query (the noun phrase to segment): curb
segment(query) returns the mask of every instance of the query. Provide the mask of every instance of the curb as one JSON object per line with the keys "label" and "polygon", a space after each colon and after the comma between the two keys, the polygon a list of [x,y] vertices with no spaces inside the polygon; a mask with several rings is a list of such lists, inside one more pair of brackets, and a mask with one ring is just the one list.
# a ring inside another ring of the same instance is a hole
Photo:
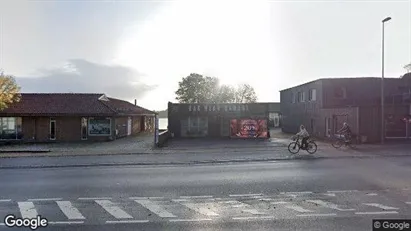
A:
{"label": "curb", "polygon": [[47,153],[51,152],[51,150],[0,150],[0,153]]}
{"label": "curb", "polygon": [[126,166],[167,166],[178,165],[182,166],[208,164],[216,164],[239,163],[261,162],[278,161],[289,161],[312,160],[339,159],[371,159],[410,156],[408,155],[389,155],[367,156],[341,156],[329,157],[319,156],[305,155],[301,156],[278,158],[249,159],[216,160],[193,161],[187,162],[156,162],[138,163],[134,162],[122,163],[106,163],[84,164],[60,165],[41,165],[19,166],[0,166],[0,169],[39,169],[62,168],[73,168],[96,167],[103,167]]}

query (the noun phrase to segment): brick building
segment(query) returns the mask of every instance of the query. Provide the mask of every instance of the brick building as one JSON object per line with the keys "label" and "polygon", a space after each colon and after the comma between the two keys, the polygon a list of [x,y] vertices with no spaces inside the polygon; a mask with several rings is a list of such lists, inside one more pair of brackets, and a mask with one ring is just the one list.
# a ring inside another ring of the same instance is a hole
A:
{"label": "brick building", "polygon": [[[352,128],[353,132],[359,135],[363,142],[379,142],[381,139],[381,78],[330,78],[320,79],[287,89],[280,91],[281,108],[282,118],[282,128],[284,132],[297,132],[300,124],[305,124],[309,132],[318,137],[328,137],[341,127],[343,122],[348,122]],[[411,109],[411,74],[407,74],[400,78],[385,78],[384,82],[385,106],[385,135],[386,139],[407,139],[411,138],[411,124],[404,119],[410,119]]]}
{"label": "brick building", "polygon": [[272,117],[273,125],[279,126],[280,110],[280,103],[249,103],[239,104],[235,103],[219,104],[176,104],[168,102],[168,130],[173,133],[175,137],[210,137],[253,138],[266,138],[270,119]]}
{"label": "brick building", "polygon": [[11,105],[0,113],[0,140],[5,141],[40,142],[79,141],[100,141],[113,140],[122,137],[133,135],[145,131],[154,131],[154,119],[155,113],[131,103],[121,100],[107,97],[103,94],[22,94],[20,102]]}

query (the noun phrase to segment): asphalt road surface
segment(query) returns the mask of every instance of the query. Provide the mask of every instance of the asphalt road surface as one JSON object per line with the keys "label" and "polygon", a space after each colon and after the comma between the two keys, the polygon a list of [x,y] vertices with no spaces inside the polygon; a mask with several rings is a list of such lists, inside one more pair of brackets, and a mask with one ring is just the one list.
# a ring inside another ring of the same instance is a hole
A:
{"label": "asphalt road surface", "polygon": [[270,162],[197,165],[181,165],[94,167],[68,167],[37,169],[0,169],[1,186],[0,191],[0,230],[10,230],[4,223],[4,218],[9,214],[25,218],[40,216],[48,220],[48,226],[37,230],[194,230],[372,230],[372,219],[381,218],[411,218],[411,157],[397,157],[358,159],[314,159]]}

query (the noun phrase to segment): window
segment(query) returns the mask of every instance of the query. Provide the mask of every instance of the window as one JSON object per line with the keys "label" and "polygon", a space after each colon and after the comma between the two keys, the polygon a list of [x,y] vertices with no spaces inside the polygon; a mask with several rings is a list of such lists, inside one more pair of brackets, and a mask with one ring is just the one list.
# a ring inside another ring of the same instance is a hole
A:
{"label": "window", "polygon": [[182,136],[207,136],[208,132],[208,118],[206,117],[188,117],[187,119],[181,120],[181,126]]}
{"label": "window", "polygon": [[305,102],[306,98],[305,92],[298,92],[297,95],[297,102]]}
{"label": "window", "polygon": [[334,97],[337,98],[346,98],[346,88],[344,87],[337,87],[335,88],[334,89]]}
{"label": "window", "polygon": [[55,140],[56,138],[56,120],[54,118],[50,118],[50,140]]}
{"label": "window", "polygon": [[12,140],[21,139],[22,137],[22,121],[21,117],[1,117],[0,120],[0,139],[5,140]]}
{"label": "window", "polygon": [[309,92],[309,101],[316,101],[316,89],[310,89]]}
{"label": "window", "polygon": [[291,103],[295,103],[295,94],[293,93],[291,93]]}

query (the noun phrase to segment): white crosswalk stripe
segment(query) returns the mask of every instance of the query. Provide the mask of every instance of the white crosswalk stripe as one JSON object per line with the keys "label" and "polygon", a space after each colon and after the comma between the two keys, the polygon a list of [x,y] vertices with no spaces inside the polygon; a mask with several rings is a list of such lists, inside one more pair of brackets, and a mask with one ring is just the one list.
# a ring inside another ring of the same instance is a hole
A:
{"label": "white crosswalk stripe", "polygon": [[132,219],[133,217],[117,206],[109,200],[96,200],[94,201],[98,204],[105,210],[113,216],[118,219]]}
{"label": "white crosswalk stripe", "polygon": [[35,206],[33,202],[18,202],[18,206],[20,210],[20,212],[23,218],[35,218],[38,214],[35,208]]}
{"label": "white crosswalk stripe", "polygon": [[85,218],[80,212],[77,208],[74,207],[70,201],[56,201],[57,204],[61,210],[67,217],[68,219],[73,220],[80,219],[85,219]]}
{"label": "white crosswalk stripe", "polygon": [[326,202],[321,200],[308,200],[306,201],[317,205],[318,205],[329,208],[334,209],[340,211],[353,211],[356,209],[345,209],[339,208],[339,206],[334,204],[330,202]]}
{"label": "white crosswalk stripe", "polygon": [[291,209],[295,211],[304,213],[309,212],[314,212],[310,210],[309,210],[297,205],[288,205],[284,207],[287,207],[285,208]]}
{"label": "white crosswalk stripe", "polygon": [[371,206],[379,208],[386,210],[398,210],[399,208],[388,206],[376,203],[363,203],[364,205]]}
{"label": "white crosswalk stripe", "polygon": [[150,200],[145,200],[139,199],[141,200],[135,200],[135,201],[152,212],[160,217],[168,218],[175,217],[176,217],[175,215],[167,211],[162,207]]}
{"label": "white crosswalk stripe", "polygon": [[195,211],[201,214],[208,216],[218,216],[220,215],[210,209],[202,206],[198,204],[189,202],[185,202],[178,200],[173,200],[175,201],[190,209]]}

